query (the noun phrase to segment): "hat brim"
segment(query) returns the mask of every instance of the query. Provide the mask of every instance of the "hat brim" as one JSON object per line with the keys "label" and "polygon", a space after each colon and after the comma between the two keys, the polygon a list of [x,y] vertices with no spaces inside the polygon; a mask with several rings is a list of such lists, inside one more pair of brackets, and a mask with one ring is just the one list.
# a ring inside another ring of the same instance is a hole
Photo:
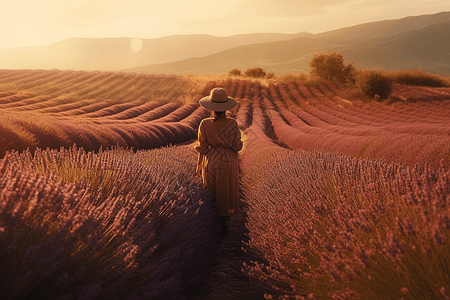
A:
{"label": "hat brim", "polygon": [[205,96],[207,97],[204,97],[199,100],[199,104],[205,108],[211,111],[224,111],[229,110],[233,108],[237,105],[237,101],[234,98],[228,97],[227,101],[219,103],[218,102],[214,102],[210,100],[210,96]]}

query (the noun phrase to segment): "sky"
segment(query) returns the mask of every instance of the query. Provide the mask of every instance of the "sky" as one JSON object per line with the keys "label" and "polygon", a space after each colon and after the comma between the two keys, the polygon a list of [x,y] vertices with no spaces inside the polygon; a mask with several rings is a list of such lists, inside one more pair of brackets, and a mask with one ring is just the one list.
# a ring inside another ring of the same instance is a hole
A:
{"label": "sky", "polygon": [[304,31],[318,33],[368,22],[450,11],[450,0],[224,0],[58,0],[0,0],[0,48],[11,48],[25,46],[36,46],[49,44],[62,40],[75,37],[97,38],[110,37],[127,37],[139,39],[152,39],[171,35],[206,34],[217,36],[228,36],[239,34],[268,32],[285,33],[296,33]]}

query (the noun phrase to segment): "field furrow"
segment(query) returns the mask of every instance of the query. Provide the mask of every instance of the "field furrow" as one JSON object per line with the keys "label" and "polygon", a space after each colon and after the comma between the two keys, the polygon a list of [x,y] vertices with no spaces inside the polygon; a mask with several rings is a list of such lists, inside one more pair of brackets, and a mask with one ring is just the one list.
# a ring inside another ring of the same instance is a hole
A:
{"label": "field furrow", "polygon": [[[265,134],[276,143],[292,148],[305,149],[316,149],[339,152],[360,157],[372,157],[389,159],[400,162],[419,160],[420,155],[435,156],[434,161],[441,159],[448,160],[446,152],[450,131],[450,93],[448,88],[435,88],[394,85],[391,102],[382,103],[361,98],[357,93],[341,83],[325,81],[316,85],[304,85],[302,81],[270,82],[266,86],[257,80],[230,78],[220,81],[210,81],[192,91],[189,82],[178,76],[134,74],[108,72],[5,70],[0,72],[0,112],[7,117],[0,120],[5,136],[2,154],[9,149],[56,148],[76,144],[91,150],[101,147],[120,146],[138,148],[158,147],[162,145],[183,143],[196,137],[195,131],[201,119],[208,116],[209,112],[198,106],[198,100],[209,93],[210,89],[217,86],[224,87],[239,104],[226,114],[237,119],[240,129],[245,130],[254,123],[255,111],[259,111],[263,120]],[[388,154],[394,146],[400,149],[405,156]],[[427,146],[413,146],[414,141],[418,144]],[[10,141],[11,137],[16,137],[14,142]]]}
{"label": "field furrow", "polygon": [[272,79],[257,80],[223,77],[209,81],[201,77],[107,72],[24,70],[0,70],[0,233],[2,277],[0,289],[10,299],[65,299],[90,298],[86,291],[102,291],[102,298],[151,299],[198,299],[190,296],[202,289],[217,256],[218,224],[213,200],[196,174],[197,153],[194,148],[200,122],[212,114],[198,103],[215,87],[224,87],[238,104],[226,116],[236,118],[245,145],[239,153],[240,198],[246,240],[232,246],[247,254],[245,261],[240,257],[227,267],[241,269],[229,280],[255,279],[267,299],[371,299],[374,294],[376,299],[436,299],[450,291],[447,275],[450,256],[447,245],[450,235],[450,89],[395,85],[390,98],[380,102],[362,95],[342,83],[325,81],[318,83]]}

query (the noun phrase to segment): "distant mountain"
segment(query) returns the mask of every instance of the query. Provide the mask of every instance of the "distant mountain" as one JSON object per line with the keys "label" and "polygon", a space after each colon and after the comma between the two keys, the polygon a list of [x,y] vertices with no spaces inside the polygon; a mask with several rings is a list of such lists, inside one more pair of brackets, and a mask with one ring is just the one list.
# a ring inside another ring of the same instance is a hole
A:
{"label": "distant mountain", "polygon": [[265,70],[277,73],[308,71],[310,61],[312,56],[327,49],[329,44],[324,40],[319,40],[311,38],[299,38],[294,40],[266,43],[248,45],[237,47],[214,54],[203,57],[187,59],[170,63],[152,65],[123,70],[125,71],[141,73],[170,74],[182,74],[189,73],[204,74],[225,73],[234,68],[238,68],[243,71],[248,68],[255,67],[261,67]]}
{"label": "distant mountain", "polygon": [[421,69],[428,72],[450,75],[450,11],[436,14],[408,17],[396,20],[388,20],[367,23],[316,34],[302,32],[295,34],[262,33],[235,35],[228,37],[218,37],[207,35],[177,35],[154,39],[142,39],[142,49],[135,53],[131,47],[131,38],[109,38],[97,39],[75,38],[40,47],[28,47],[9,49],[0,49],[0,69],[63,69],[86,70],[119,70],[129,72],[141,72],[159,74],[183,74],[188,73],[203,74],[226,73],[235,67],[244,71],[248,68],[261,67],[268,72],[274,72],[277,76],[289,72],[309,72],[309,63],[314,54],[336,51],[344,55],[345,63],[353,62],[356,67],[365,68],[400,69]]}
{"label": "distant mountain", "polygon": [[385,69],[421,69],[432,72],[450,75],[450,19],[444,22],[434,24],[421,29],[400,33],[382,38],[369,40],[364,43],[357,43],[348,46],[340,50],[344,56],[362,67],[371,68],[379,67]]}
{"label": "distant mountain", "polygon": [[353,62],[356,67],[364,68],[401,69],[421,69],[428,72],[450,75],[450,12],[443,13],[363,24],[315,35],[290,40],[241,46],[200,58],[192,58],[170,63],[150,65],[126,70],[125,71],[136,72],[184,74],[190,72],[199,74],[208,73],[225,73],[234,68],[238,68],[242,70],[253,67],[261,67],[265,70],[274,72],[279,75],[289,72],[307,72],[309,68],[309,63],[314,54],[336,51],[343,55],[346,63]]}
{"label": "distant mountain", "polygon": [[177,35],[160,38],[142,40],[142,49],[135,53],[131,47],[131,38],[72,38],[44,46],[32,47],[24,47],[8,49],[0,49],[0,69],[62,69],[85,70],[116,70],[152,64],[171,62],[193,57],[201,57],[239,46],[258,43],[287,40],[312,35],[311,33],[303,32],[295,34],[262,33],[233,35],[229,37],[217,37],[209,35]]}
{"label": "distant mountain", "polygon": [[334,30],[314,35],[317,38],[328,39],[351,40],[365,40],[388,37],[390,36],[397,35],[416,30],[420,30],[426,27],[450,20],[450,12],[442,12],[436,14],[406,17],[401,19],[377,21]]}

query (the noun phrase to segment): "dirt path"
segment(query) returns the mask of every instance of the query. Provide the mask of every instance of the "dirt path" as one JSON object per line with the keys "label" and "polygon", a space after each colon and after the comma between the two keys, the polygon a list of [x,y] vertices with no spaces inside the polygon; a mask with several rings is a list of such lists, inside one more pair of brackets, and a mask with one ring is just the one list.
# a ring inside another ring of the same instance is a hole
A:
{"label": "dirt path", "polygon": [[[245,225],[247,220],[247,206],[244,198],[241,192],[240,197],[240,204],[239,213],[233,216],[230,221],[229,230],[227,235],[220,238],[218,252],[217,263],[214,267],[202,290],[202,295],[194,298],[194,300],[254,300],[264,299],[264,294],[272,292],[262,285],[258,280],[249,278],[242,270],[244,262],[248,263],[252,258],[243,250],[244,244],[248,239],[247,234],[247,229]],[[246,145],[248,141],[248,136],[241,131],[241,136],[244,143],[242,151],[245,151]]]}
{"label": "dirt path", "polygon": [[241,300],[264,299],[264,293],[268,291],[257,281],[246,276],[241,270],[242,266],[244,262],[249,262],[250,258],[242,249],[243,245],[243,241],[247,240],[245,223],[246,219],[246,209],[245,204],[241,202],[241,212],[233,216],[230,222],[229,232],[227,236],[222,237],[219,243],[219,254],[217,259],[217,263],[208,279],[204,288],[205,294],[194,299],[196,300]]}

